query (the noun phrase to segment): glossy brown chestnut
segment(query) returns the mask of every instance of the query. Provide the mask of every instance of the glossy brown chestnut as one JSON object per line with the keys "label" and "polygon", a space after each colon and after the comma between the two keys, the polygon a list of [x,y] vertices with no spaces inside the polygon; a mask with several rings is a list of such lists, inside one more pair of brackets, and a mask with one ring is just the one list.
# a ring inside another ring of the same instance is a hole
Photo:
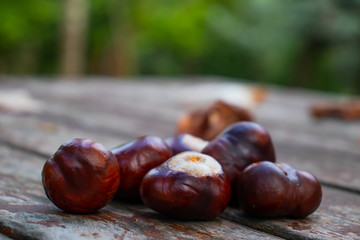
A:
{"label": "glossy brown chestnut", "polygon": [[231,124],[241,121],[253,121],[254,119],[252,115],[249,110],[243,107],[237,105],[231,104],[223,100],[219,100],[206,107],[202,109],[197,109],[186,114],[179,118],[177,125],[177,134],[187,133],[206,140],[211,140],[219,134],[227,127]]}
{"label": "glossy brown chestnut", "polygon": [[141,201],[139,190],[142,179],[147,172],[153,168],[161,164],[167,160],[172,156],[172,152],[170,148],[163,139],[153,136],[144,136],[119,146],[111,150],[116,157],[120,167],[121,181],[115,198],[123,200],[137,202]]}
{"label": "glossy brown chestnut", "polygon": [[173,157],[161,165],[149,171],[143,179],[140,190],[141,196],[143,201],[146,205],[154,210],[166,215],[179,219],[190,220],[210,220],[220,215],[226,207],[230,199],[231,191],[229,180],[222,170],[221,166],[216,160],[209,156],[196,152],[183,152]]}
{"label": "glossy brown chestnut", "polygon": [[168,138],[165,140],[166,142],[170,147],[172,149],[173,155],[186,151],[192,151],[201,152],[204,147],[208,144],[208,141],[206,141],[200,138],[193,136],[189,134],[180,134],[173,137]]}
{"label": "glossy brown chestnut", "polygon": [[118,164],[114,155],[102,145],[87,139],[76,138],[61,145],[57,152],[50,157],[45,164],[42,171],[42,180],[45,192],[49,199],[58,207],[66,212],[75,213],[90,213],[95,212],[106,205],[114,196],[119,185],[120,177],[120,172]]}
{"label": "glossy brown chestnut", "polygon": [[228,176],[230,180],[232,188],[232,202],[236,202],[236,182],[243,169],[250,164],[255,162],[268,160],[267,161],[275,162],[275,154],[271,138],[268,132],[260,125],[254,122],[239,122],[231,125],[221,133],[218,137],[213,140],[203,149],[202,153],[209,155],[213,157],[220,162],[224,171]]}
{"label": "glossy brown chestnut", "polygon": [[321,186],[316,177],[306,172],[298,171],[287,164],[283,163],[274,163],[266,161],[252,164],[246,168],[244,170],[238,181],[238,197],[240,205],[243,207],[244,211],[252,215],[263,217],[268,217],[289,216],[299,218],[305,217],[314,212],[320,204],[322,196]]}

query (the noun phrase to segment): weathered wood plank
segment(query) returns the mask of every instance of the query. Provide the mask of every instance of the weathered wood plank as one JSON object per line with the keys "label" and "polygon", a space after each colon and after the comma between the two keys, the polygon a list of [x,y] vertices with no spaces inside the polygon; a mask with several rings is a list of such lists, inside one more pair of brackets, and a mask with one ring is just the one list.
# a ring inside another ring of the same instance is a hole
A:
{"label": "weathered wood plank", "polygon": [[[86,130],[73,125],[61,122],[57,123],[45,120],[38,120],[36,116],[17,116],[2,114],[0,120],[0,137],[8,141],[19,145],[28,149],[32,149],[41,153],[49,155],[53,153],[63,142],[75,137],[86,137],[99,142],[110,148],[125,142],[140,135],[138,131],[141,131],[141,127],[137,128],[135,133],[130,133],[124,138],[122,133],[115,130],[107,132],[97,128],[90,127]],[[274,138],[275,147],[279,161],[286,162],[299,169],[311,172],[317,176],[322,182],[337,185],[340,187],[352,189],[356,191],[360,191],[360,177],[357,170],[360,168],[360,163],[357,156],[349,153],[345,154],[343,152],[319,149],[315,146],[306,146],[288,141],[280,141],[276,138]],[[156,131],[152,132],[157,135]]]}
{"label": "weathered wood plank", "polygon": [[[207,104],[213,99],[209,96],[214,95],[217,89],[227,89],[233,86],[249,86],[240,83],[222,82],[197,82],[193,83],[169,82],[141,82],[137,81],[127,82],[101,81],[86,81],[67,83],[56,82],[52,84],[45,82],[34,81],[22,83],[37,98],[52,105],[57,103],[65,107],[72,106],[72,108],[87,111],[101,113],[108,116],[122,116],[132,118],[146,119],[150,124],[163,123],[174,125],[178,116],[196,106]],[[325,94],[285,89],[269,88],[268,98],[256,111],[257,119],[271,130],[274,136],[285,141],[290,140],[295,141],[299,144],[316,145],[321,148],[352,152],[360,155],[358,140],[360,135],[360,122],[346,123],[339,121],[314,121],[310,116],[308,110],[312,102],[323,100],[334,100],[340,97]]]}
{"label": "weathered wood plank", "polygon": [[[291,141],[295,143],[307,146],[316,146],[321,149],[328,150],[332,150],[347,153],[347,152],[360,155],[359,147],[360,127],[360,121],[351,122],[347,122],[336,120],[322,120],[316,121],[310,117],[308,110],[311,104],[305,99],[310,98],[305,92],[302,94],[302,98],[298,97],[296,101],[292,100],[291,96],[287,96],[284,92],[279,92],[275,91],[269,94],[269,99],[255,111],[259,121],[273,133],[271,134],[283,141]],[[282,104],[278,99],[278,98],[282,98]]]}
{"label": "weathered wood plank", "polygon": [[[29,82],[15,82],[13,87],[9,82],[7,87],[11,89],[21,83],[39,99],[47,104],[43,112],[17,116],[7,115],[3,117],[3,128],[2,135],[7,135],[3,138],[22,144],[29,144],[42,152],[52,153],[55,149],[49,148],[48,139],[42,144],[29,139],[36,139],[36,135],[44,141],[44,131],[35,126],[38,118],[41,125],[50,128],[51,125],[64,126],[58,128],[69,128],[71,130],[61,129],[55,134],[58,145],[74,136],[90,137],[95,140],[101,135],[106,135],[101,140],[107,146],[113,147],[118,141],[114,141],[117,137],[129,139],[147,134],[165,137],[173,133],[178,115],[193,107],[185,104],[181,96],[186,96],[187,102],[193,94],[202,87],[207,90],[219,87],[219,83],[203,83],[183,84],[176,82],[165,83],[143,82],[123,82],[103,81],[77,82],[65,83],[59,82],[51,83],[35,81]],[[360,191],[360,177],[358,173],[360,154],[357,137],[360,132],[360,128],[357,123],[351,124],[345,124],[341,122],[326,122],[319,125],[313,122],[307,113],[308,104],[320,98],[318,95],[300,92],[288,93],[284,91],[270,89],[269,98],[255,113],[260,116],[259,120],[270,132],[274,140],[279,160],[288,162],[298,168],[311,172],[317,176],[322,182],[342,187]],[[12,129],[5,121],[13,125]]]}
{"label": "weathered wood plank", "polygon": [[[19,148],[3,145],[3,152],[10,151],[13,156],[0,155],[1,159],[28,159],[32,162],[38,162],[34,165],[21,161],[22,167],[8,161],[0,172],[11,180],[17,174],[22,173],[14,181],[26,186],[25,179],[32,179],[31,188],[36,190],[23,199],[45,203],[50,204],[36,189],[40,186],[36,166],[42,164],[46,157],[53,153],[60,144],[73,137],[87,137],[111,147],[146,133],[154,134],[164,137],[172,134],[177,117],[197,105],[205,104],[210,98],[203,99],[198,97],[190,100],[195,94],[200,92],[210,94],[209,90],[218,88],[220,83],[196,83],[134,82],[92,81],[88,82],[62,83],[63,82],[47,83],[37,81],[17,81],[13,82],[0,82],[1,89],[25,88],[45,106],[44,111],[40,112],[18,113],[0,112],[0,137],[4,142],[13,144]],[[335,97],[296,91],[270,89],[269,99],[261,107],[256,109],[256,115],[262,125],[268,128],[274,140],[279,160],[287,162],[300,169],[310,171],[325,183],[359,192],[359,150],[358,139],[360,135],[359,123],[345,124],[339,121],[314,122],[308,115],[307,108],[313,101]],[[229,209],[221,216],[260,230],[291,239],[298,238],[322,239],[337,238],[344,235],[345,239],[359,239],[359,194],[324,187],[324,199],[318,212],[303,220],[281,219],[258,220],[245,216],[239,210]],[[162,217],[143,206],[125,205],[118,203],[112,203],[100,213],[102,220],[109,213],[115,211],[116,218],[121,218],[135,213],[143,217],[144,224],[155,230],[156,235],[163,232],[163,226],[154,229],[151,224],[166,225],[166,229],[176,229],[177,223]],[[44,218],[40,209],[34,216],[43,218],[36,223],[22,222],[16,218],[14,230],[0,226],[3,232],[10,232],[13,237],[24,232],[32,232],[39,235],[49,232],[46,221],[50,221],[51,227],[65,231],[61,223],[65,219],[61,214],[61,221],[56,223],[57,213],[54,219]],[[199,227],[192,228],[192,224],[182,226],[185,232],[191,231],[188,236],[202,237],[196,234],[202,229],[216,239],[220,232],[208,231],[200,223]],[[25,192],[29,188],[19,187],[20,192],[10,192],[11,196],[4,195],[2,200],[8,208],[13,208],[11,203],[21,191]],[[131,230],[134,226],[130,224],[114,230],[123,233],[127,228]],[[142,229],[140,235],[132,235],[132,231],[125,233],[125,237],[141,237],[145,234]],[[101,222],[93,233],[104,231],[105,222]],[[98,236],[85,233],[82,237],[93,238]],[[24,157],[22,147],[30,150]],[[73,225],[71,231],[81,234]],[[9,190],[8,186],[3,186],[4,193]],[[106,238],[115,238],[109,235],[100,235]],[[89,226],[98,225],[92,221]],[[19,216],[8,210],[3,211]],[[84,221],[79,218],[76,223]],[[27,218],[34,219],[32,214]],[[116,212],[119,207],[120,215]],[[60,235],[66,237],[71,235]]]}
{"label": "weathered wood plank", "polygon": [[242,211],[234,209],[228,209],[222,216],[227,219],[231,219],[245,225],[259,230],[277,235],[289,239],[356,239],[360,239],[360,199],[359,195],[326,187],[323,187],[323,200],[318,210],[311,215],[303,219],[278,218],[272,219],[260,219],[248,216],[245,215]]}
{"label": "weathered wood plank", "polygon": [[[123,115],[135,118],[145,118],[148,120],[155,116],[158,121],[162,122],[166,119],[173,123],[182,112],[193,107],[192,105],[184,106],[182,98],[191,103],[191,96],[195,96],[194,91],[200,90],[192,85],[177,85],[172,82],[165,84],[130,82],[115,82],[102,81],[98,82],[83,82],[63,84],[45,84],[42,82],[34,82],[29,89],[34,96],[47,103],[56,104],[61,105],[65,108],[71,106],[74,110],[81,109],[92,112],[108,114],[113,113],[114,116]],[[299,128],[301,131],[294,132],[297,140],[306,143],[310,138],[304,140],[304,133],[310,134],[314,138],[319,135],[327,136],[336,134],[338,140],[345,134],[346,140],[355,139],[356,146],[356,150],[358,150],[357,140],[360,133],[359,124],[346,124],[336,121],[331,124],[316,124],[312,121],[307,113],[307,104],[308,94],[304,93],[302,97],[295,97],[296,101],[292,100],[291,96],[287,96],[285,91],[277,91],[270,88],[269,99],[257,110],[257,114],[261,114],[260,122],[263,118],[268,122],[279,125],[284,124],[279,129],[284,131],[278,134],[283,136],[292,132]],[[338,141],[328,146],[337,147],[341,147]],[[196,101],[202,101],[196,98],[192,101],[196,106]],[[219,86],[215,83],[212,83],[213,88]],[[188,93],[184,98],[182,92]],[[211,85],[207,84],[209,90]],[[304,99],[305,104],[300,101]],[[326,141],[330,139],[321,138]],[[312,144],[320,141],[314,141]],[[347,141],[351,144],[354,142]],[[140,92],[138,95],[136,91]]]}
{"label": "weathered wood plank", "polygon": [[[153,82],[146,81],[142,82],[137,81],[127,82],[101,81],[85,81],[66,83],[58,82],[52,83],[40,81],[23,82],[23,84],[36,98],[52,105],[56,103],[65,107],[70,106],[75,109],[80,109],[107,114],[123,115],[135,118],[145,118],[149,120],[154,118],[161,122],[166,121],[175,122],[177,118],[182,112],[192,109],[198,105],[208,104],[211,99],[209,95],[215,95],[216,89],[240,86],[249,86],[240,83],[222,82],[198,82],[185,84],[180,82],[163,82],[159,81]],[[335,97],[323,94],[283,89],[269,88],[268,98],[263,105],[256,109],[256,115],[259,115],[259,120],[280,126],[279,130],[283,129],[281,136],[294,132],[298,140],[307,143],[310,138],[306,139],[305,135],[310,135],[314,139],[318,136],[327,143],[329,147],[341,149],[343,147],[356,146],[355,152],[359,154],[358,147],[359,129],[360,123],[345,124],[340,121],[313,121],[308,113],[308,109],[311,103],[323,99],[336,99]],[[347,144],[339,144],[339,140],[343,139],[350,140]],[[8,90],[16,88],[16,83],[14,87],[8,86]],[[337,141],[331,141],[336,136]],[[314,140],[311,144],[319,142]]]}
{"label": "weathered wood plank", "polygon": [[315,175],[322,183],[335,186],[360,193],[360,176],[359,172],[360,166],[359,156],[347,153],[347,154],[340,152],[328,150],[323,150],[315,147],[299,145],[289,142],[288,143],[275,141],[277,161],[281,162],[285,162],[300,170],[307,171]]}
{"label": "weathered wood plank", "polygon": [[106,147],[111,148],[121,144],[134,138],[135,137],[124,136],[124,134],[104,132],[99,133],[98,129],[90,127],[88,130],[82,129],[74,125],[55,122],[42,119],[28,115],[16,115],[0,113],[0,138],[4,141],[18,146],[22,148],[30,150],[49,156],[55,152],[61,144],[73,138],[79,137],[88,138],[94,141],[102,143]]}

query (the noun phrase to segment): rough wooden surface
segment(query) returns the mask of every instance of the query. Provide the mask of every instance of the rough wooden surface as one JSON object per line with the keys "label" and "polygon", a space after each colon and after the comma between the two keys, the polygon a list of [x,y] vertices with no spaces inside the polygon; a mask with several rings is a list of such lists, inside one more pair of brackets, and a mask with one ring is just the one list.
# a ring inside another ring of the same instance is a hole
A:
{"label": "rough wooden surface", "polygon": [[175,123],[179,116],[189,110],[209,103],[219,96],[216,93],[240,86],[245,88],[249,86],[218,79],[187,79],[187,81],[161,81],[154,79],[144,79],[140,81],[126,81],[97,79],[75,82],[53,81],[45,81],[34,79],[17,79],[3,77],[0,81],[0,92],[25,91],[40,105],[40,109],[30,107],[25,110],[16,112],[0,108],[0,234],[20,239],[154,239],[271,239],[279,237],[289,239],[360,239],[360,123],[331,120],[315,121],[309,115],[308,107],[318,100],[333,100],[342,97],[318,93],[269,87],[268,98],[264,103],[254,109],[256,119],[269,130],[274,141],[278,160],[286,162],[299,169],[311,172],[322,182],[324,195],[321,206],[315,213],[304,219],[258,219],[247,216],[238,209],[228,208],[216,221],[206,222],[179,222],[164,217],[141,205],[130,205],[114,201],[95,215],[72,215],[61,212],[46,198],[42,189],[40,173],[45,160],[64,142],[75,137],[86,137],[112,147],[142,135],[170,136],[174,133]]}

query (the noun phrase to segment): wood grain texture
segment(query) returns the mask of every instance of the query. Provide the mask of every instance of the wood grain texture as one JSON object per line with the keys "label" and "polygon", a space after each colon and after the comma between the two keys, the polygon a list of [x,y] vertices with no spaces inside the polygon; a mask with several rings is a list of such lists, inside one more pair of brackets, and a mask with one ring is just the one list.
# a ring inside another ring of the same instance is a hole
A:
{"label": "wood grain texture", "polygon": [[[36,148],[41,148],[41,152],[51,153],[55,150],[47,145],[52,130],[57,135],[58,145],[70,138],[79,136],[88,137],[96,141],[101,141],[105,146],[112,147],[120,143],[142,135],[156,135],[162,137],[168,137],[174,133],[176,121],[181,114],[209,101],[207,95],[224,85],[228,87],[235,83],[209,82],[194,82],[130,81],[116,81],[102,80],[100,81],[61,82],[25,81],[6,82],[3,84],[9,91],[20,88],[27,89],[33,97],[43,103],[45,107],[42,112],[23,113],[18,115],[6,114],[1,118],[3,128],[2,135],[4,139],[26,146]],[[359,122],[349,123],[338,121],[313,121],[308,112],[308,108],[312,102],[323,100],[334,100],[336,96],[293,90],[270,88],[267,101],[255,110],[257,120],[270,131],[280,161],[288,162],[297,168],[311,172],[317,176],[322,182],[336,186],[360,191],[360,178],[357,170],[360,166],[360,153],[359,146],[360,126]],[[40,143],[27,139],[38,136]],[[202,100],[200,92],[204,95]],[[193,105],[191,99],[193,95]],[[102,138],[98,136],[107,136]]]}
{"label": "wood grain texture", "polygon": [[360,122],[347,123],[333,120],[315,121],[309,116],[308,107],[315,101],[337,99],[341,97],[305,91],[274,88],[269,88],[268,100],[254,110],[257,120],[268,129],[273,139],[279,161],[284,161],[299,169],[311,172],[325,185],[323,201],[318,211],[304,219],[257,219],[244,215],[240,210],[228,208],[222,216],[213,222],[180,222],[166,218],[141,205],[132,205],[113,202],[96,215],[68,215],[55,208],[44,195],[41,184],[40,174],[43,163],[64,142],[75,137],[86,137],[99,142],[110,148],[145,134],[166,137],[173,134],[178,117],[189,110],[205,105],[214,100],[210,95],[218,89],[227,89],[240,84],[212,79],[212,81],[194,80],[169,82],[145,78],[141,81],[116,81],[109,79],[94,79],[76,82],[49,81],[45,82],[34,79],[23,80],[4,78],[0,82],[0,91],[26,90],[34,99],[42,104],[42,110],[17,112],[0,110],[0,177],[1,181],[0,186],[0,233],[14,238],[31,237],[38,239],[46,239],[50,236],[60,239],[71,239],[75,236],[80,239],[133,239],[155,238],[169,239],[181,236],[185,239],[246,239],[275,238],[274,235],[288,239],[360,239],[360,173],[360,151],[359,147],[360,129]]}
{"label": "wood grain texture", "polygon": [[323,200],[318,210],[314,213],[303,219],[280,218],[268,219],[261,219],[252,217],[245,215],[242,211],[234,209],[228,209],[223,215],[224,218],[234,220],[247,226],[283,237],[289,239],[347,239],[351,240],[360,238],[360,197],[356,194],[342,191],[326,187],[323,187]]}

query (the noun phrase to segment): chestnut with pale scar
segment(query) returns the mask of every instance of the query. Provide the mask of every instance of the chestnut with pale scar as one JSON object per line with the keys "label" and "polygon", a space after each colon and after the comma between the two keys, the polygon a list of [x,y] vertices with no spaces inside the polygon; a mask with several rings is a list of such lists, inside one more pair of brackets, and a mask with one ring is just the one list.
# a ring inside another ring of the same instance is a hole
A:
{"label": "chestnut with pale scar", "polygon": [[209,175],[213,175],[222,171],[221,166],[217,161],[213,161],[213,159],[206,155],[202,154],[195,154],[192,152],[184,152],[184,153],[173,158],[169,161],[168,165],[171,170],[184,172],[199,177],[203,177]]}
{"label": "chestnut with pale scar", "polygon": [[148,172],[143,179],[140,190],[141,196],[144,203],[149,207],[158,212],[178,219],[191,220],[212,220],[222,213],[226,207],[230,199],[231,190],[230,183],[221,166],[215,159],[207,155],[191,151],[187,151],[174,156],[164,163]]}

